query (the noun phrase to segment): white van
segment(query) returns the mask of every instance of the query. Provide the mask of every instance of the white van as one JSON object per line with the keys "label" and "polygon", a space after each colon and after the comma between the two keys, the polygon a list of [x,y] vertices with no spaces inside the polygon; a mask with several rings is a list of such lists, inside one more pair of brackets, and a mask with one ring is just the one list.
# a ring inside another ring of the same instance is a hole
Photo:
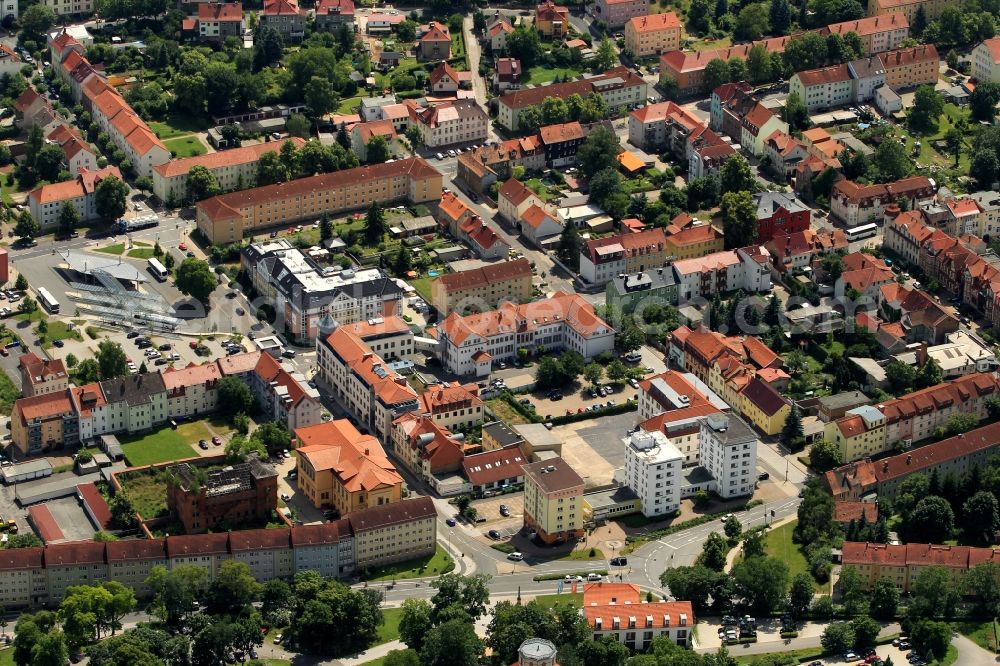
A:
{"label": "white van", "polygon": [[516,551],[509,554],[506,559],[514,561],[523,561],[523,554]]}
{"label": "white van", "polygon": [[587,577],[588,582],[598,582],[602,580],[601,574],[595,573],[589,573]]}

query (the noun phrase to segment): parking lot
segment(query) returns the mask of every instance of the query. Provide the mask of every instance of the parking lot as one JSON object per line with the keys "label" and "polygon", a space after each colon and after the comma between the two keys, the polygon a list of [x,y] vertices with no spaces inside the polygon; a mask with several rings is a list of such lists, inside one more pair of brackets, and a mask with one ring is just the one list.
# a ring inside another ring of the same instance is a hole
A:
{"label": "parking lot", "polygon": [[66,541],[82,541],[92,539],[96,529],[87,516],[75,495],[47,501],[45,504],[63,535]]}
{"label": "parking lot", "polygon": [[[523,493],[512,493],[487,499],[479,500],[471,504],[477,511],[478,518],[486,518],[486,523],[476,523],[480,526],[488,526],[493,529],[495,523],[507,523],[516,518],[519,526],[523,518]],[[509,508],[509,515],[505,517],[501,515],[500,510],[501,503]]]}
{"label": "parking lot", "polygon": [[561,399],[553,400],[547,397],[547,391],[539,391],[522,397],[529,399],[539,415],[547,418],[579,412],[595,405],[605,406],[609,400],[617,404],[621,404],[636,395],[636,390],[627,384],[623,386],[606,385],[610,392],[604,396],[593,397],[590,392],[590,386],[583,387],[580,383],[576,383],[564,389]]}
{"label": "parking lot", "polygon": [[637,414],[633,411],[622,414],[558,426],[551,431],[563,442],[562,457],[583,477],[587,487],[603,486],[611,483],[615,470],[624,466],[624,447],[623,440],[628,430],[635,426]]}

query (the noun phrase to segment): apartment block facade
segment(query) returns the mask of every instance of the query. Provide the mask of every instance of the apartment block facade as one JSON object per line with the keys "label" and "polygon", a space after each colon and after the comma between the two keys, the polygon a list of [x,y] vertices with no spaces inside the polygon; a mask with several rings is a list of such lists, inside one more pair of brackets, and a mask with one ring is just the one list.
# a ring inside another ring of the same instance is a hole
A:
{"label": "apartment block facade", "polygon": [[527,302],[532,296],[532,273],[529,261],[524,258],[513,261],[487,265],[479,268],[442,275],[431,283],[432,304],[441,316],[445,317],[451,312],[466,314],[473,310],[493,309],[507,301],[517,303]]}
{"label": "apartment block facade", "polygon": [[538,533],[538,537],[548,545],[559,541],[567,541],[582,534],[583,524],[583,499],[584,481],[564,459],[557,457],[543,461],[524,465],[525,486],[524,495],[524,526]]}
{"label": "apartment block facade", "polygon": [[635,57],[642,58],[656,56],[678,49],[680,45],[681,25],[677,15],[673,12],[668,12],[652,15],[644,15],[630,18],[625,25],[624,31],[625,49]]}

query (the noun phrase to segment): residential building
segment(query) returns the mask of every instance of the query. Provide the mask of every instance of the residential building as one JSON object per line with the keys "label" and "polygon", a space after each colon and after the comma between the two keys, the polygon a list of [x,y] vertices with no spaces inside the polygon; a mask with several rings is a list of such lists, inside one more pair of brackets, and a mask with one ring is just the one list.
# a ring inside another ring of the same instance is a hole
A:
{"label": "residential building", "polygon": [[639,383],[639,427],[647,432],[662,431],[683,455],[683,467],[688,468],[699,464],[701,449],[701,418],[711,414],[718,414],[730,409],[726,403],[693,374],[669,370]]}
{"label": "residential building", "polygon": [[538,538],[547,544],[567,541],[583,534],[583,501],[584,479],[560,456],[538,462],[524,465],[524,526],[537,534]]}
{"label": "residential building", "polygon": [[534,27],[543,37],[557,38],[565,36],[569,28],[569,11],[568,7],[556,5],[550,0],[545,0],[545,2],[536,6],[534,14]]}
{"label": "residential building", "polygon": [[824,481],[836,501],[859,500],[872,493],[894,500],[901,483],[912,474],[931,474],[936,472],[940,478],[952,477],[961,480],[975,468],[985,465],[1000,444],[1000,424],[993,423],[974,430],[873,462],[869,459],[857,460],[825,473]]}
{"label": "residential building", "polygon": [[463,473],[471,485],[473,492],[485,494],[524,483],[524,473],[523,468],[527,461],[516,444],[507,447],[490,450],[481,453],[465,456],[462,462]]}
{"label": "residential building", "polygon": [[375,353],[390,361],[404,360],[414,354],[414,335],[408,324],[397,315],[383,318],[377,318],[341,326],[362,341]]}
{"label": "residential building", "polygon": [[79,442],[79,415],[74,408],[72,392],[67,390],[60,393],[48,393],[19,399],[15,403],[11,419],[11,431],[12,443],[22,456],[37,455],[44,452],[71,446]]}
{"label": "residential building", "polygon": [[420,109],[414,106],[410,107],[411,126],[417,126],[422,134],[424,145],[433,148],[463,143],[484,142],[487,137],[489,117],[474,99],[461,99]]}
{"label": "residential building", "polygon": [[417,203],[440,200],[442,175],[419,156],[377,165],[364,166],[216,196],[199,202],[196,209],[198,227],[212,244],[232,243],[242,238],[248,232],[305,219],[315,220],[326,214],[334,214],[368,208],[372,202],[383,204],[398,201]]}
{"label": "residential building", "polygon": [[791,402],[759,377],[753,377],[741,393],[741,404],[738,411],[765,435],[772,436],[780,433],[791,411]]}
{"label": "residential building", "polygon": [[250,278],[251,283],[262,297],[273,299],[280,320],[277,325],[298,341],[310,344],[319,337],[322,320],[328,316],[340,324],[347,324],[395,315],[399,309],[403,291],[394,279],[387,277],[377,268],[358,270],[337,270],[330,267],[322,268],[284,238],[248,245],[241,253],[241,267]]}
{"label": "residential building", "polygon": [[17,19],[19,14],[19,3],[14,0],[4,0],[0,5],[0,17],[9,21]]}
{"label": "residential building", "polygon": [[581,278],[590,284],[601,287],[620,273],[636,273],[665,266],[667,256],[665,235],[662,229],[656,228],[635,233],[625,233],[588,241],[581,251],[579,261],[579,271]]}
{"label": "residential building", "polygon": [[323,509],[334,508],[343,515],[367,508],[401,501],[403,480],[386,455],[378,439],[370,435],[363,435],[345,418],[294,430],[297,458],[298,488],[315,507]]}
{"label": "residential building", "polygon": [[384,440],[389,437],[392,421],[402,413],[418,409],[419,403],[417,395],[404,378],[354,334],[342,326],[317,338],[317,358],[320,376],[331,388],[331,392],[355,417],[362,426]]}
{"label": "residential building", "polygon": [[391,439],[395,457],[403,462],[409,471],[428,484],[441,496],[459,494],[463,491],[462,484],[456,487],[449,482],[449,477],[454,477],[462,468],[466,445],[463,434],[454,434],[430,415],[416,412],[406,412],[395,419],[392,424]]}
{"label": "residential building", "polygon": [[64,72],[73,60],[79,59],[79,65],[74,67],[69,78],[74,100],[80,101],[91,114],[94,123],[109,136],[113,144],[125,154],[137,175],[152,178],[154,166],[170,161],[171,153],[165,145],[135,112],[118,92],[106,82],[76,50],[68,47],[62,51],[67,54],[61,64]]}
{"label": "residential building", "polygon": [[971,52],[972,69],[972,75],[978,82],[1000,82],[1000,37],[994,37],[979,43]]}
{"label": "residential building", "polygon": [[877,302],[881,289],[885,286],[895,281],[895,275],[889,267],[882,259],[858,251],[844,256],[844,270],[834,284],[836,298],[844,298],[852,290],[857,292],[856,299],[866,298],[873,302]]}
{"label": "residential building", "polygon": [[427,30],[418,37],[415,52],[418,61],[448,60],[451,56],[451,37],[447,26],[437,21],[431,21],[427,26]]}
{"label": "residential building", "polygon": [[197,5],[198,14],[183,20],[182,25],[183,31],[195,37],[200,41],[220,44],[230,37],[242,40],[245,29],[242,4],[238,2],[234,3],[218,2],[204,2]]}
{"label": "residential building", "polygon": [[[879,58],[883,65],[885,72],[885,85],[896,91],[923,85],[934,85],[937,81],[940,64],[940,58],[934,44],[922,44],[917,46],[899,49],[879,54]],[[974,68],[976,55],[974,51],[973,56]]]}
{"label": "residential building", "polygon": [[500,142],[463,152],[458,158],[457,178],[472,190],[480,194],[489,194],[493,183],[500,181],[505,182],[512,177],[514,168],[518,166],[524,167],[526,172],[540,171],[545,168],[545,156],[539,138],[535,135]]}
{"label": "residential building", "polygon": [[545,209],[545,202],[529,188],[516,179],[512,178],[501,186],[497,196],[499,215],[510,223],[517,224],[528,209],[534,206]]}
{"label": "residential building", "polygon": [[776,236],[769,241],[766,246],[771,256],[772,263],[781,272],[802,270],[810,266],[815,258],[830,253],[848,249],[849,245],[843,230],[839,229],[814,231],[810,228],[802,231]]}
{"label": "residential building", "polygon": [[665,246],[667,260],[673,260],[695,258],[722,251],[724,247],[724,235],[712,225],[690,216],[685,213],[681,213],[666,227]]}
{"label": "residential building", "polygon": [[681,499],[682,467],[684,456],[662,431],[645,432],[640,430],[627,436],[623,441],[625,445],[625,484],[640,498],[642,514],[648,518],[659,518],[677,511]]}
{"label": "residential building", "polygon": [[624,314],[640,313],[649,305],[668,303],[675,306],[678,302],[678,289],[674,273],[669,266],[631,274],[620,273],[609,280],[606,286],[606,302],[608,307]]}
{"label": "residential building", "polygon": [[299,7],[297,0],[265,0],[263,10],[259,17],[261,25],[269,27],[277,31],[286,42],[300,42],[304,35],[306,21],[308,12]]}
{"label": "residential building", "polygon": [[220,523],[237,524],[243,521],[268,521],[277,508],[277,473],[273,466],[263,463],[255,454],[247,458],[246,462],[229,465],[222,469],[207,472],[207,480],[200,478],[190,463],[181,463],[167,468],[167,506],[171,513],[184,527],[187,534],[203,533],[218,527]]}
{"label": "residential building", "polygon": [[[267,152],[280,152],[280,147],[275,143],[261,143],[192,157],[177,159],[153,167],[153,192],[163,202],[172,201],[180,203],[187,200],[187,181],[190,170],[196,166],[204,167],[214,176],[222,191],[241,190],[254,186],[257,181],[257,164],[261,156]],[[299,137],[290,137],[284,141],[290,141],[298,150],[305,142]]]}
{"label": "residential building", "polygon": [[642,601],[639,586],[632,584],[599,582],[585,585],[584,592],[583,613],[595,640],[602,640],[609,635],[632,651],[646,651],[655,637],[663,637],[673,643],[686,647],[691,645],[695,621],[691,603],[687,601],[661,602]]}
{"label": "residential building", "polygon": [[[673,331],[667,356],[670,365],[690,372],[701,381],[711,384],[710,377],[720,359],[728,356],[748,366],[753,373],[767,368],[780,369],[783,364],[782,359],[755,336],[725,336],[720,333],[711,331],[702,326],[693,330],[684,325]],[[737,409],[740,405],[740,400],[726,401]]]}
{"label": "residential building", "polygon": [[51,9],[57,17],[70,16],[86,16],[94,13],[95,3],[91,0],[67,0],[63,3],[58,0],[45,0],[41,4]]}
{"label": "residential building", "polygon": [[62,149],[64,154],[63,165],[69,173],[78,173],[84,169],[92,171],[98,170],[98,162],[96,153],[82,137],[76,129],[64,124],[58,124],[44,136],[46,141],[57,145]]}
{"label": "residential building", "polygon": [[453,312],[437,327],[442,364],[454,374],[482,376],[489,373],[492,362],[513,358],[522,347],[533,353],[541,345],[547,350],[570,349],[578,352],[587,360],[614,347],[614,330],[594,313],[593,306],[580,296],[557,291],[549,298],[522,305],[506,303],[496,310],[463,317]]}
{"label": "residential building", "polygon": [[644,58],[661,54],[676,50],[680,47],[681,25],[677,15],[673,12],[666,12],[653,15],[642,15],[630,18],[625,24],[624,33],[625,49],[636,58]]}
{"label": "residential building", "polygon": [[649,0],[597,0],[593,6],[592,11],[596,20],[604,22],[609,29],[618,29],[624,27],[634,18],[647,16],[649,12]]}
{"label": "residential building", "polygon": [[825,28],[820,30],[820,34],[838,34],[842,37],[851,32],[857,34],[861,39],[863,50],[861,55],[866,56],[896,49],[903,41],[909,37],[909,26],[913,21],[913,17],[900,10],[874,14],[870,12],[868,17],[829,25]]}
{"label": "residential building", "polygon": [[797,72],[789,79],[789,94],[796,94],[806,106],[810,113],[818,111],[847,105],[855,101],[853,97],[854,84],[847,63],[833,66]]}
{"label": "residential building", "polygon": [[628,119],[629,142],[646,151],[659,151],[670,149],[681,156],[685,154],[684,148],[686,139],[694,132],[705,125],[701,120],[679,105],[671,101],[642,106],[631,112]]}
{"label": "residential building", "polygon": [[77,208],[82,222],[88,222],[98,219],[95,194],[98,184],[105,178],[111,177],[123,179],[117,167],[111,166],[95,171],[83,170],[72,180],[39,186],[28,194],[28,209],[43,231],[52,230],[58,226],[59,211],[66,202]]}
{"label": "residential building", "polygon": [[30,351],[18,358],[18,366],[21,376],[22,395],[28,397],[53,393],[65,393],[69,386],[68,381],[68,375],[62,359],[42,359]]}
{"label": "residential building", "polygon": [[902,14],[909,23],[913,23],[916,18],[919,9],[923,7],[925,19],[931,21],[939,17],[942,10],[949,5],[941,0],[870,0],[868,7],[868,17],[876,17],[891,16],[895,14]]}
{"label": "residential building", "polygon": [[355,21],[355,6],[352,0],[319,0],[315,7],[315,21],[316,29],[320,31],[336,33],[344,26],[351,32],[356,32],[357,28]]}
{"label": "residential building", "polygon": [[479,389],[476,384],[463,385],[458,382],[429,385],[420,396],[420,410],[422,414],[428,415],[440,426],[452,431],[466,431],[482,423],[484,412],[484,402],[478,395]]}
{"label": "residential building", "polygon": [[371,507],[365,511],[352,513],[346,518],[354,534],[355,546],[355,566],[360,569],[387,565],[432,555],[436,548],[437,512],[430,497],[418,497],[395,503]]}
{"label": "residential building", "polygon": [[852,97],[855,102],[867,102],[874,99],[876,90],[886,84],[886,76],[885,67],[879,54],[851,61],[847,63],[852,80]]}
{"label": "residential building", "polygon": [[786,181],[791,181],[797,167],[808,155],[807,148],[803,142],[780,130],[776,130],[764,142],[764,155],[768,158],[771,173]]}
{"label": "residential building", "polygon": [[871,589],[881,578],[889,578],[901,593],[907,594],[913,591],[918,578],[925,569],[933,568],[945,571],[950,585],[957,589],[964,589],[964,579],[969,571],[981,564],[989,562],[995,564],[1000,563],[1000,552],[993,548],[980,548],[968,546],[925,544],[920,543],[890,544],[844,542],[841,549],[841,560],[844,567],[851,567],[858,571],[864,588]]}
{"label": "residential building", "polygon": [[361,162],[368,162],[368,144],[376,137],[380,137],[386,144],[390,158],[396,157],[400,151],[397,133],[392,123],[386,119],[376,121],[357,123],[352,126],[350,131],[351,149],[358,157]]}
{"label": "residential building", "polygon": [[767,243],[777,236],[806,231],[810,228],[811,218],[811,209],[804,204],[793,194],[766,191],[754,195],[758,225],[757,241],[761,243]]}
{"label": "residential building", "polygon": [[533,294],[531,265],[527,259],[523,258],[514,261],[488,265],[475,269],[442,275],[431,282],[432,304],[441,316],[445,317],[451,312],[466,314],[472,311],[484,311],[494,309],[504,302],[522,303],[530,300]]}
{"label": "residential building", "polygon": [[545,155],[546,166],[550,168],[562,167],[576,163],[577,150],[583,143],[585,139],[585,131],[578,121],[568,123],[541,127],[538,132]]}
{"label": "residential building", "polygon": [[718,174],[723,164],[729,156],[736,153],[736,149],[722,137],[712,130],[704,127],[691,133],[687,140],[686,147],[686,155],[690,176],[694,178]]}
{"label": "residential building", "polygon": [[733,140],[738,140],[745,151],[758,158],[764,154],[764,147],[766,139],[776,131],[789,133],[789,127],[780,117],[762,104],[756,102],[749,112],[740,118],[740,134]]}
{"label": "residential building", "polygon": [[[20,74],[20,70],[24,65],[19,56],[5,43],[0,46],[0,75],[16,76]],[[10,8],[12,0],[4,0],[0,5],[0,15],[11,15],[12,13]],[[13,14],[17,14],[16,5]]]}
{"label": "residential building", "polygon": [[518,225],[523,235],[537,247],[544,249],[558,241],[557,237],[562,233],[564,226],[546,209],[537,205],[532,205],[524,211],[519,220]]}
{"label": "residential building", "polygon": [[494,72],[492,82],[494,89],[502,92],[512,89],[519,88],[522,74],[521,62],[515,58],[497,58]]}
{"label": "residential building", "polygon": [[756,41],[724,48],[691,52],[678,50],[669,51],[660,56],[660,83],[676,84],[678,95],[687,97],[699,92],[703,92],[704,82],[704,71],[707,63],[714,59],[721,59],[727,62],[734,57],[745,60],[751,48],[759,44],[770,54],[783,52],[790,37],[786,36]]}
{"label": "residential building", "polygon": [[752,495],[757,479],[757,448],[759,440],[750,427],[739,416],[723,414],[711,414],[701,419],[700,448],[700,464],[708,470],[716,482],[716,492],[724,499]]}
{"label": "residential building", "polygon": [[498,11],[494,18],[487,23],[486,40],[490,48],[491,53],[500,53],[506,50],[508,36],[514,32],[514,29],[508,20],[502,15]]}
{"label": "residential building", "polygon": [[679,288],[678,294],[681,302],[687,301],[697,297],[706,297],[717,292],[721,293],[741,289],[747,292],[758,293],[771,289],[771,279],[768,267],[770,256],[764,246],[751,246],[746,248],[714,253],[703,257],[674,261],[673,268]]}
{"label": "residential building", "polygon": [[895,282],[881,287],[877,300],[883,313],[892,313],[892,319],[899,322],[904,331],[907,341],[934,345],[943,343],[947,335],[958,332],[959,322],[958,317],[942,307],[939,303],[923,291],[908,289]]}
{"label": "residential building", "polygon": [[910,346],[914,349],[895,355],[896,359],[914,367],[919,367],[928,359],[934,359],[941,368],[943,379],[948,380],[974,373],[995,371],[998,367],[998,361],[992,349],[976,335],[962,330],[956,330],[945,335],[945,341],[933,346],[925,347],[926,342]]}
{"label": "residential building", "polygon": [[916,208],[918,203],[933,199],[935,189],[932,181],[923,176],[912,176],[890,184],[860,185],[844,178],[835,184],[831,193],[831,214],[843,222],[850,228],[882,217],[886,206],[906,199],[910,209]]}
{"label": "residential building", "polygon": [[512,132],[518,131],[520,114],[526,108],[541,105],[547,97],[567,98],[576,93],[584,97],[593,92],[601,96],[611,116],[619,115],[631,106],[644,104],[647,96],[647,85],[644,80],[626,67],[620,66],[595,76],[577,80],[509,91],[498,99],[498,111],[497,122],[503,127]]}

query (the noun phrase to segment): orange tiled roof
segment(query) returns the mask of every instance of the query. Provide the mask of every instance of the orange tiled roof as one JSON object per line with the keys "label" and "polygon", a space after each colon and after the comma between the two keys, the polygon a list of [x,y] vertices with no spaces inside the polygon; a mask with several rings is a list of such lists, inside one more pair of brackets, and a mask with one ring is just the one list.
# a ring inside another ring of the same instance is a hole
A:
{"label": "orange tiled roof", "polygon": [[377,438],[370,435],[361,435],[346,418],[317,425],[296,429],[295,435],[305,445],[297,447],[298,455],[307,461],[315,471],[331,471],[349,492],[370,491],[386,486],[400,485],[402,478],[388,459]]}
{"label": "orange tiled roof", "polygon": [[[279,145],[276,149],[276,143],[263,143],[181,159],[173,159],[168,162],[152,167],[163,178],[170,178],[187,175],[193,166],[202,166],[210,170],[258,161],[265,152],[281,150]],[[304,140],[298,137],[290,137],[284,141],[290,141],[298,148],[305,144]]]}
{"label": "orange tiled roof", "polygon": [[674,11],[652,15],[630,18],[629,23],[634,31],[639,34],[643,33],[656,32],[663,30],[680,30],[681,26],[680,22]]}

